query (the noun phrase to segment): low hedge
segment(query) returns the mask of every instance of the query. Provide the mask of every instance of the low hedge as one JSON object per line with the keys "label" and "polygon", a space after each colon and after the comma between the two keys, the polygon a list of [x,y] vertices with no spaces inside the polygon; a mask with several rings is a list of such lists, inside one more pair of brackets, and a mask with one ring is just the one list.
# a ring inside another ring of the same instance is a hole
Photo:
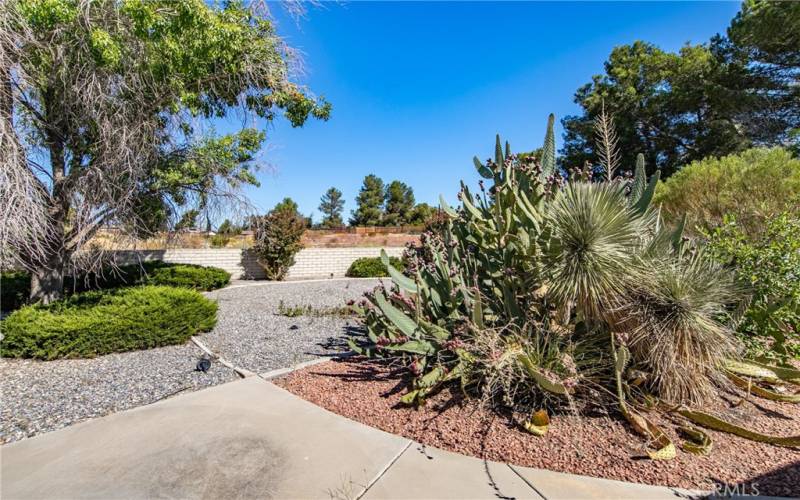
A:
{"label": "low hedge", "polygon": [[[357,259],[351,264],[346,273],[346,277],[387,277],[388,273],[387,269],[379,257],[374,257],[370,258],[361,258]],[[389,257],[391,265],[400,271],[403,271],[404,266],[401,260],[396,257]]]}
{"label": "low hedge", "polygon": [[59,358],[86,358],[100,355],[183,343],[196,333],[212,329],[216,323],[217,304],[196,291],[164,286],[144,286],[80,293],[47,305],[25,306],[11,314],[0,323],[3,336],[0,347],[3,356],[51,360]]}
{"label": "low hedge", "polygon": [[[209,291],[224,287],[230,282],[230,274],[220,268],[186,264],[166,263],[162,261],[146,261],[142,263],[122,266],[115,269],[107,269],[100,273],[89,273],[76,278],[69,276],[65,278],[64,289],[66,294],[98,290],[104,290],[130,286],[149,285],[188,288],[200,291]],[[30,295],[30,275],[22,271],[3,272],[0,276],[0,310],[7,311],[16,310],[27,303]]]}
{"label": "low hedge", "polygon": [[112,270],[106,270],[101,274],[96,273],[82,276],[75,280],[67,280],[64,287],[68,290],[82,291],[114,288],[139,285],[174,286],[202,291],[209,291],[223,287],[230,282],[230,274],[219,268],[187,264],[166,263],[162,261],[146,261],[139,264],[125,265]]}
{"label": "low hedge", "polygon": [[230,282],[231,275],[227,272],[220,268],[186,264],[168,264],[154,269],[149,273],[145,280],[147,284],[179,287],[205,291],[209,291],[224,287]]}
{"label": "low hedge", "polygon": [[7,311],[18,309],[26,303],[30,295],[30,275],[22,271],[10,271],[0,273],[0,310]]}

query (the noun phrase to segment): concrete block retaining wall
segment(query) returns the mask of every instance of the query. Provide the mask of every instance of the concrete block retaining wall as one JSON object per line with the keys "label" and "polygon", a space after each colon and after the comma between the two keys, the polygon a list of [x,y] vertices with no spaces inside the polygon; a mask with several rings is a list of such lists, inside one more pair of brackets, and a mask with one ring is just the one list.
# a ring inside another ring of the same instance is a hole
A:
{"label": "concrete block retaining wall", "polygon": [[[183,263],[219,267],[231,273],[233,279],[265,279],[263,269],[259,266],[254,255],[248,250],[223,248],[225,249],[181,249],[130,251],[118,251],[117,258],[119,263],[134,263],[140,260],[160,260],[173,263]],[[301,279],[343,277],[353,261],[362,257],[379,257],[381,248],[376,247],[353,247],[349,248],[304,248],[295,257],[295,264],[290,268],[287,279]],[[385,249],[390,256],[401,257],[404,247],[390,247]]]}

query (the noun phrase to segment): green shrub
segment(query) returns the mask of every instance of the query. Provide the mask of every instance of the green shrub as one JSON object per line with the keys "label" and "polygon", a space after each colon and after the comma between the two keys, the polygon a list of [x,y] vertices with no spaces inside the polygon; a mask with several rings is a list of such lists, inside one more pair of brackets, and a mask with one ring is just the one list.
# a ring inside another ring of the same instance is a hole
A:
{"label": "green shrub", "polygon": [[196,291],[162,286],[124,288],[108,291],[94,291],[77,294],[51,304],[26,306],[14,312],[0,323],[4,337],[0,346],[3,356],[44,359],[95,357],[99,355],[184,343],[195,333],[211,330],[216,324],[217,305]]}
{"label": "green shrub", "polygon": [[[130,286],[149,285],[171,286],[194,289],[200,291],[209,291],[224,287],[230,282],[230,274],[219,268],[187,264],[166,263],[162,261],[146,261],[139,264],[133,264],[106,269],[101,273],[88,273],[76,278],[71,276],[65,277],[64,290],[66,294],[77,293],[95,290],[104,290]],[[18,309],[28,302],[30,291],[30,275],[23,271],[3,272],[0,284],[0,309],[6,311]]]}
{"label": "green shrub", "polygon": [[[379,257],[372,257],[370,258],[361,258],[357,259],[351,264],[346,273],[346,277],[359,277],[363,278],[370,277],[389,277],[387,268],[383,263]],[[394,267],[402,272],[404,267],[401,260],[395,257],[390,257],[390,263]]]}
{"label": "green shrub", "polygon": [[214,290],[226,286],[230,281],[230,274],[222,269],[214,267],[209,267],[186,264],[172,264],[156,268],[145,278],[144,282],[151,285],[172,286],[204,291]]}
{"label": "green shrub", "polygon": [[301,239],[307,227],[307,220],[297,212],[294,206],[280,205],[267,215],[254,219],[255,227],[253,251],[255,252],[258,262],[264,270],[267,278],[271,280],[283,280],[289,269],[294,263],[294,258],[297,252],[302,248]]}
{"label": "green shrub", "polygon": [[738,329],[752,356],[764,356],[786,362],[788,358],[800,358],[800,219],[787,213],[768,221],[757,239],[747,235],[734,217],[727,217],[722,225],[709,234],[709,247],[718,260],[733,267],[741,278],[752,290],[752,298]]}
{"label": "green shrub", "polygon": [[720,158],[711,158],[691,163],[681,169],[664,182],[659,183],[653,203],[662,206],[662,212],[668,220],[676,221],[687,214],[690,229],[710,230],[722,224],[725,215],[733,215],[746,235],[759,233],[765,221],[782,212],[796,210],[800,203],[800,159],[793,158],[788,151],[778,148],[759,148]]}
{"label": "green shrub", "polygon": [[162,261],[146,261],[139,264],[133,264],[105,270],[102,274],[94,273],[82,276],[76,280],[70,279],[66,280],[65,285],[66,290],[84,291],[116,288],[125,286],[146,285],[157,285],[187,288],[203,291],[209,291],[226,286],[230,280],[230,274],[220,268],[186,264],[167,263]]}
{"label": "green shrub", "polygon": [[225,248],[230,241],[232,237],[227,234],[215,234],[210,239],[210,243],[212,248]]}
{"label": "green shrub", "polygon": [[9,271],[0,273],[0,310],[9,311],[17,309],[23,305],[28,301],[30,294],[30,275],[23,271]]}

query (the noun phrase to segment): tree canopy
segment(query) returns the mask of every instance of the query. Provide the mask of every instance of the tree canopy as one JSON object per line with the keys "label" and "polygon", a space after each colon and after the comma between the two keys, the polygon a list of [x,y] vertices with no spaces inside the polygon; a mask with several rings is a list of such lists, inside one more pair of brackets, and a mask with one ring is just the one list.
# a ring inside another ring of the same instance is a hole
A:
{"label": "tree canopy", "polygon": [[[281,114],[294,126],[300,126],[310,117],[327,119],[331,106],[291,80],[293,59],[269,20],[260,18],[240,1],[212,5],[200,0],[9,0],[0,4],[0,155],[5,163],[0,176],[1,245],[34,274],[32,294],[47,301],[57,295],[66,260],[84,246],[101,227],[112,225],[128,229],[159,223],[188,209],[211,210],[222,201],[241,204],[240,186],[256,183],[257,153],[265,139],[264,131],[246,127],[223,137],[215,134],[205,120],[227,116],[233,109],[269,121]],[[147,213],[161,217],[141,218],[143,203],[155,208]]]}
{"label": "tree canopy", "polygon": [[342,217],[342,213],[345,202],[342,197],[342,192],[331,186],[321,198],[319,207],[319,211],[323,214],[322,226],[328,228],[335,228],[342,227],[344,223]]}
{"label": "tree canopy", "polygon": [[384,182],[380,178],[373,174],[369,174],[364,178],[362,186],[356,198],[357,208],[352,212],[350,220],[350,225],[355,226],[378,226],[382,224],[384,212]]}
{"label": "tree canopy", "polygon": [[398,226],[408,224],[412,217],[412,213],[415,206],[415,198],[411,187],[402,182],[395,180],[390,183],[386,188],[385,199],[385,212],[383,224],[387,226]]}
{"label": "tree canopy", "polygon": [[643,153],[650,173],[661,168],[663,176],[668,176],[681,165],[710,156],[720,156],[741,151],[753,145],[788,145],[800,125],[800,63],[797,49],[800,38],[800,2],[747,1],[724,35],[719,35],[706,44],[684,46],[676,53],[666,52],[652,44],[640,41],[614,48],[605,64],[604,74],[596,75],[576,92],[574,100],[583,110],[581,115],[564,117],[564,142],[562,162],[567,168],[580,167],[586,162],[596,165],[599,161],[594,124],[603,107],[614,116],[621,159],[620,172],[633,169],[637,153]]}

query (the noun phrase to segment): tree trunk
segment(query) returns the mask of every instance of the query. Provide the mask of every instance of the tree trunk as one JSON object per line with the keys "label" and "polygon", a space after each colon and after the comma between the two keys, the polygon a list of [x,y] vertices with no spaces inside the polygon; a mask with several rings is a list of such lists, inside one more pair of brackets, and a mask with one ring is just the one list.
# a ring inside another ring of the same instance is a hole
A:
{"label": "tree trunk", "polygon": [[30,297],[32,302],[39,302],[46,304],[61,298],[63,294],[64,276],[64,272],[67,260],[62,251],[58,251],[48,259],[45,265],[39,266],[31,276],[31,292]]}

